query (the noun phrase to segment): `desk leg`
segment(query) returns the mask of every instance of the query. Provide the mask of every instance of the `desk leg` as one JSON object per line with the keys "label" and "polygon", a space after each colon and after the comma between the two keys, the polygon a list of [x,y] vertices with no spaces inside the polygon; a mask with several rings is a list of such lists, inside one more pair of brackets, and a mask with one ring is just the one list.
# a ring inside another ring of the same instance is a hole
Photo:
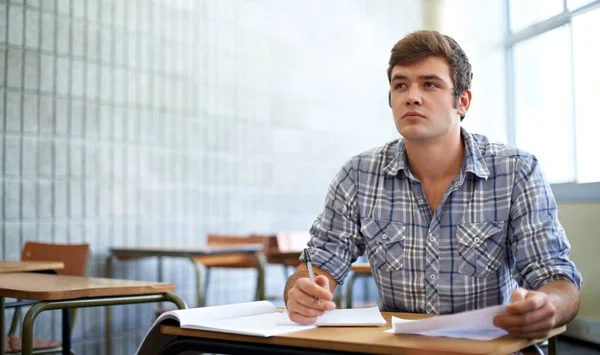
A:
{"label": "desk leg", "polygon": [[162,257],[159,256],[157,262],[157,280],[158,282],[162,282],[163,276],[163,261]]}
{"label": "desk leg", "polygon": [[256,300],[265,300],[265,270],[267,262],[266,257],[262,252],[256,252],[257,264],[257,281],[255,297]]}
{"label": "desk leg", "polygon": [[557,353],[557,341],[558,335],[557,335],[548,339],[548,355],[556,355]]}
{"label": "desk leg", "polygon": [[[106,306],[105,308],[105,352],[107,355],[111,355],[111,345],[112,341],[111,336],[111,311],[110,306]],[[113,256],[109,255],[105,262],[105,278],[112,278],[112,268]]]}
{"label": "desk leg", "polygon": [[70,355],[70,350],[72,346],[71,341],[71,331],[70,310],[66,308],[62,310],[62,355]]}
{"label": "desk leg", "polygon": [[4,325],[5,311],[4,313],[5,307],[5,299],[4,297],[0,297],[0,355],[4,355],[5,351],[5,329]]}
{"label": "desk leg", "polygon": [[[157,280],[158,282],[162,282],[163,278],[163,258],[159,256],[158,258],[157,256]],[[161,301],[159,304],[158,302],[158,307],[162,309],[163,308],[163,304]]]}
{"label": "desk leg", "polygon": [[38,302],[29,309],[25,316],[23,320],[22,329],[22,355],[32,355],[33,351],[33,336],[34,322],[37,317],[44,309],[47,304],[46,302]]}
{"label": "desk leg", "polygon": [[196,290],[197,294],[196,293],[197,303],[197,307],[204,307],[205,302],[204,297],[204,283],[202,279],[202,275],[204,267],[201,263],[196,261],[194,258],[190,258],[191,262],[194,264],[194,268],[196,276],[197,284]]}
{"label": "desk leg", "polygon": [[[155,302],[170,302],[175,304],[180,309],[188,308],[185,302],[175,295],[168,293],[164,294],[135,295],[77,299],[57,301],[42,301],[37,303],[30,308],[23,319],[22,332],[22,355],[32,355],[33,349],[33,335],[34,323],[37,317],[41,312],[49,310],[80,308],[118,305],[135,304]],[[107,353],[110,353],[110,348],[106,348]]]}

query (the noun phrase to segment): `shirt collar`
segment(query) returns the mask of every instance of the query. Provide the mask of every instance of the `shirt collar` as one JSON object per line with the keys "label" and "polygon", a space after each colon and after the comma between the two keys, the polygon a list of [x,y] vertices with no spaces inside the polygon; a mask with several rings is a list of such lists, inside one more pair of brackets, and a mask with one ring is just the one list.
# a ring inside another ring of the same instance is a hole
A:
{"label": "shirt collar", "polygon": [[[481,151],[478,144],[473,136],[461,126],[461,133],[464,143],[465,149],[461,173],[470,172],[486,181],[488,178],[490,173],[485,162]],[[408,168],[404,139],[400,139],[397,144],[397,149],[391,160],[384,168],[384,172],[389,175],[396,176],[400,170],[404,170],[407,177],[413,177]]]}

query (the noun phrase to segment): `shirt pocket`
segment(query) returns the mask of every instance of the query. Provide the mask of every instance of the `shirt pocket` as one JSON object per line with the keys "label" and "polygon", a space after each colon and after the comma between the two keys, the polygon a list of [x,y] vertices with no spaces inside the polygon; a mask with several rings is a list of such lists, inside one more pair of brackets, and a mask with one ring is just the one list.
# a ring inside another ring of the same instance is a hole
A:
{"label": "shirt pocket", "polygon": [[400,270],[403,266],[404,241],[406,234],[406,229],[404,223],[377,219],[364,218],[361,224],[361,231],[364,237],[370,262],[376,268],[382,271],[391,272]]}
{"label": "shirt pocket", "polygon": [[492,222],[470,223],[464,223],[457,226],[456,235],[458,242],[458,272],[464,275],[478,277],[484,277],[498,269],[501,263],[502,252],[504,249],[503,233],[504,221],[496,221]]}

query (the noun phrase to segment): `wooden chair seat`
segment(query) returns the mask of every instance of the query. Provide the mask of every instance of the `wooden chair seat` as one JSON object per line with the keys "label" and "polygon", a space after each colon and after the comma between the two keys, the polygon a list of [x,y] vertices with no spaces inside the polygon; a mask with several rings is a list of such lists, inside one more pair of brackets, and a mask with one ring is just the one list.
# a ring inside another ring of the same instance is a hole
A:
{"label": "wooden chair seat", "polygon": [[[22,350],[22,338],[14,336],[7,336],[5,339],[5,353],[7,354],[16,353],[20,353]],[[33,337],[33,349],[38,350],[54,348],[60,348],[61,344],[51,340],[46,340],[40,339]]]}

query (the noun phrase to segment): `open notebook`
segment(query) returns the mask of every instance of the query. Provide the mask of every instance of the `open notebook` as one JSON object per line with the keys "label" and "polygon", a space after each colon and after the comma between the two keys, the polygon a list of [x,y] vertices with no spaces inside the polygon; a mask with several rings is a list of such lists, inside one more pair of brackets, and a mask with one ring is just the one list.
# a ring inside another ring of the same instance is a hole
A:
{"label": "open notebook", "polygon": [[317,319],[316,324],[308,325],[301,325],[290,321],[287,313],[277,312],[277,308],[270,302],[266,301],[253,302],[170,311],[162,314],[155,321],[138,349],[138,354],[150,353],[147,349],[156,349],[161,343],[160,338],[165,336],[160,333],[160,325],[170,321],[179,324],[180,328],[214,331],[264,337],[274,336],[297,331],[310,329],[320,326],[383,326],[387,324],[377,308],[365,309],[346,309],[329,311]]}

